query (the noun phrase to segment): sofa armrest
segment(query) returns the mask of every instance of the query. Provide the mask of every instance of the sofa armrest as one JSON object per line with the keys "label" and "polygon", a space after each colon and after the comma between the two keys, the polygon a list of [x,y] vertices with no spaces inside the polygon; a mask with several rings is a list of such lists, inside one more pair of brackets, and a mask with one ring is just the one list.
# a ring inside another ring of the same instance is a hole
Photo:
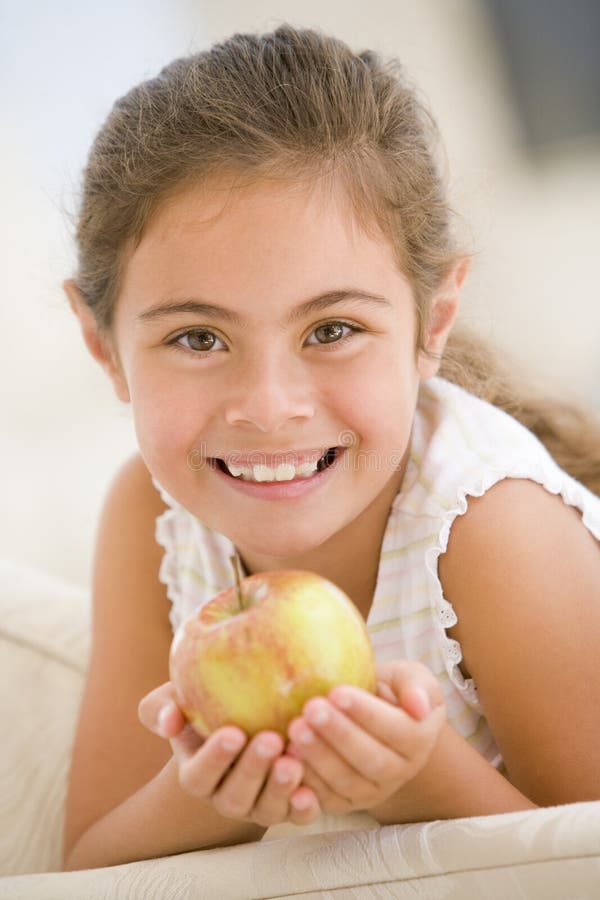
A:
{"label": "sofa armrest", "polygon": [[222,900],[265,900],[269,898],[364,900],[386,897],[400,900],[418,897],[452,900],[525,900],[596,900],[600,894],[600,801],[468,819],[306,835],[185,854],[102,869],[0,878],[0,896],[5,900],[100,900],[111,898],[177,900],[218,897]]}

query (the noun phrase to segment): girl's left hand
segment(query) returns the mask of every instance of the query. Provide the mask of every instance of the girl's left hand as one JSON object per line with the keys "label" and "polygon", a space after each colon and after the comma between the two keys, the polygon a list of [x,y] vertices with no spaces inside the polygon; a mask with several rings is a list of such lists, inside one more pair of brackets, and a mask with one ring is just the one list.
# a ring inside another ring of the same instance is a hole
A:
{"label": "girl's left hand", "polygon": [[438,739],[446,721],[444,701],[438,682],[429,669],[420,663],[400,660],[376,665],[376,695],[349,685],[336,686],[325,697],[313,697],[304,705],[302,714],[288,725],[288,753],[302,760],[305,770],[302,783],[313,790],[323,811],[340,814],[358,810],[367,810],[384,802],[417,774],[425,765]]}

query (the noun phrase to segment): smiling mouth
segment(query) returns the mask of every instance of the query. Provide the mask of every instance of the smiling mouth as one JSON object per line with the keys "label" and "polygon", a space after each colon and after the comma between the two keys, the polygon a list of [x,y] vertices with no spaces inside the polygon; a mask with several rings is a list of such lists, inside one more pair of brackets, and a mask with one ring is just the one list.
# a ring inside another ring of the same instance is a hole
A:
{"label": "smiling mouth", "polygon": [[231,464],[227,466],[223,459],[217,458],[213,461],[221,471],[230,477],[240,480],[255,482],[282,482],[300,479],[308,479],[330,467],[337,458],[342,448],[334,447],[327,450],[317,461],[296,466],[288,462],[280,464],[272,468],[265,465],[237,466]]}

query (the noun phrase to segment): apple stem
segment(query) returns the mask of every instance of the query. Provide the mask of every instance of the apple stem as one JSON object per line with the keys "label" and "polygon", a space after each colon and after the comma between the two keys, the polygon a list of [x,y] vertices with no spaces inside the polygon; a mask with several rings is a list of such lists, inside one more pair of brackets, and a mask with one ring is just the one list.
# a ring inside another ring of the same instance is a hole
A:
{"label": "apple stem", "polygon": [[237,555],[232,555],[230,558],[234,571],[236,584],[237,596],[241,611],[245,608],[243,598],[239,565],[239,560]]}

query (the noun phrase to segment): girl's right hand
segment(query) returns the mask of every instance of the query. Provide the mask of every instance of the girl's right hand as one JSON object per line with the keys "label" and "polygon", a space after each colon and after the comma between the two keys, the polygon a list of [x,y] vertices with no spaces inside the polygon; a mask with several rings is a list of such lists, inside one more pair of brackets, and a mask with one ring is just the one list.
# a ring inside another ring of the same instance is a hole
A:
{"label": "girl's right hand", "polygon": [[318,800],[312,789],[300,784],[304,775],[304,766],[297,758],[286,755],[284,739],[275,731],[264,731],[257,734],[248,742],[247,735],[237,726],[224,726],[203,739],[185,719],[176,702],[173,687],[170,681],[149,692],[141,701],[138,708],[138,717],[146,728],[169,741],[179,770],[179,783],[183,790],[225,817],[254,823],[265,828],[284,822],[303,825],[315,820],[321,812]]}

